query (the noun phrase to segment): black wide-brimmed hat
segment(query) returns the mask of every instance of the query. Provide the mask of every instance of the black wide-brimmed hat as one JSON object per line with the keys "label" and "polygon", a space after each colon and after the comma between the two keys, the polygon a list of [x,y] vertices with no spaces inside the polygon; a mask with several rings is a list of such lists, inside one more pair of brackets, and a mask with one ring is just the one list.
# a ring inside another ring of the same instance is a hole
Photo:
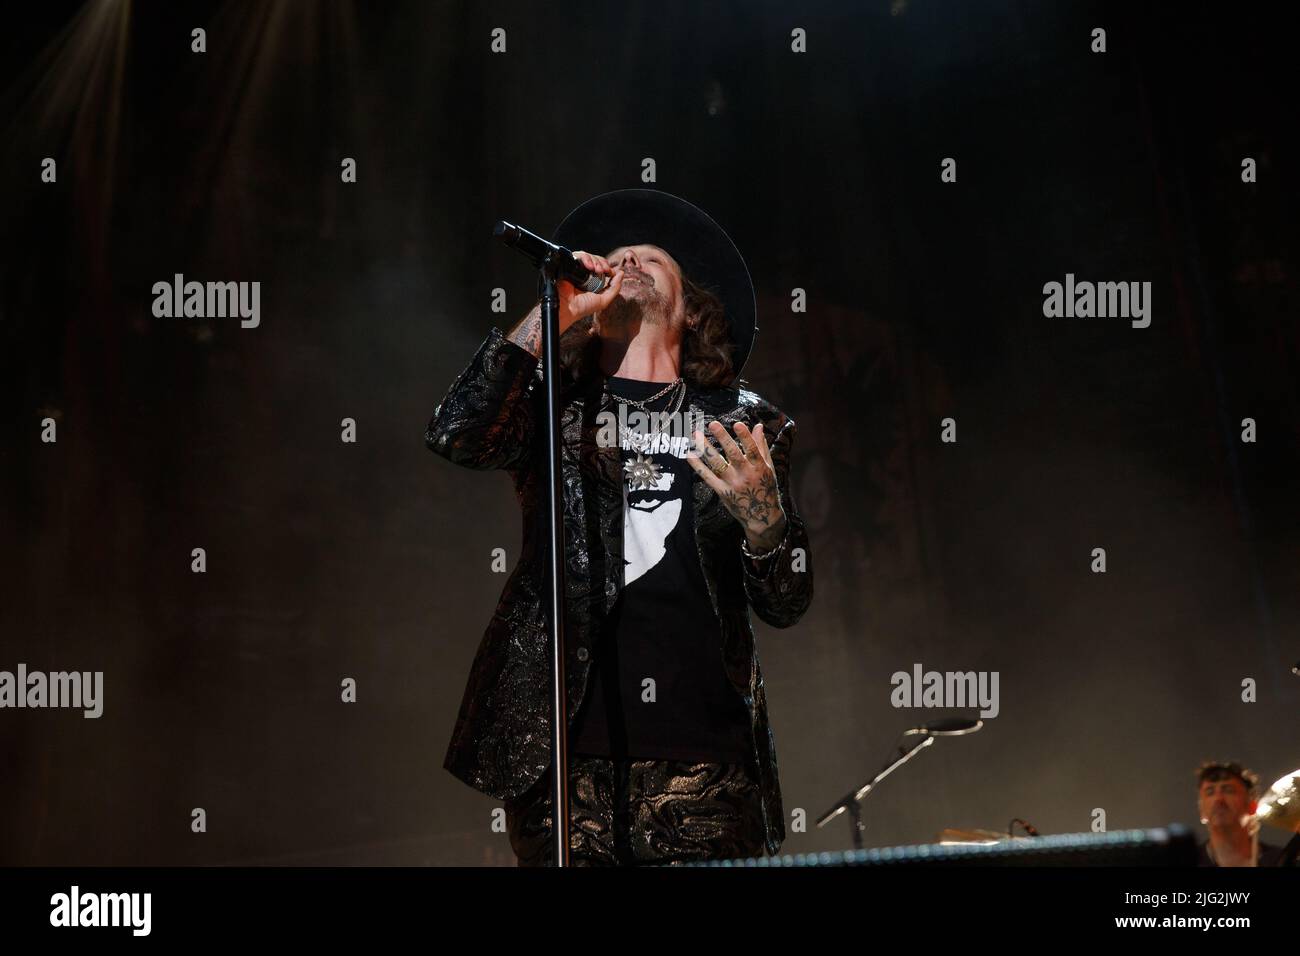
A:
{"label": "black wide-brimmed hat", "polygon": [[735,349],[732,356],[734,375],[738,378],[751,352],[757,330],[755,293],[744,259],[730,237],[707,213],[680,197],[654,189],[630,188],[603,193],[582,203],[563,220],[551,240],[574,251],[579,250],[602,256],[621,246],[650,243],[666,250],[679,263],[685,276],[716,293],[722,301]]}

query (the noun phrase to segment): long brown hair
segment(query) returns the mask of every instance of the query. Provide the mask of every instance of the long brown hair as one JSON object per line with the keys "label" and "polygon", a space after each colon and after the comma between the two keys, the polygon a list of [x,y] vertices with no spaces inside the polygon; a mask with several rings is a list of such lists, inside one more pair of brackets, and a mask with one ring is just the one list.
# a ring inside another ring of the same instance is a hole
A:
{"label": "long brown hair", "polygon": [[[683,302],[686,315],[699,318],[693,329],[688,326],[684,331],[681,360],[682,376],[688,385],[696,389],[712,389],[730,385],[734,376],[732,356],[735,350],[722,301],[711,289],[682,275]],[[598,373],[601,344],[598,336],[590,334],[594,316],[586,316],[569,327],[561,339],[561,381],[566,384],[586,382]]]}

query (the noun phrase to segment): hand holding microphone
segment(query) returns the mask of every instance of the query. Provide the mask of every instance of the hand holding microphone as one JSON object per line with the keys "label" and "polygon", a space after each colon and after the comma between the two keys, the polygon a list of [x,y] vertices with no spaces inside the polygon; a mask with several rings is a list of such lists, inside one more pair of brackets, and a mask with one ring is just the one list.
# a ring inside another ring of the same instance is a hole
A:
{"label": "hand holding microphone", "polygon": [[[559,331],[561,335],[578,320],[601,311],[609,305],[619,293],[623,276],[621,267],[615,268],[603,257],[580,251],[574,252],[549,241],[522,227],[502,220],[494,226],[494,235],[533,261],[534,265],[540,268],[546,258],[558,252],[572,254],[573,266],[563,265],[556,283],[560,301]],[[533,311],[540,314],[540,303]]]}
{"label": "hand holding microphone", "polygon": [[613,267],[606,258],[583,251],[574,251],[573,257],[581,262],[593,273],[603,279],[602,291],[594,292],[581,291],[567,279],[562,277],[558,280],[557,285],[560,301],[560,333],[564,333],[570,325],[584,317],[602,311],[619,295],[625,271],[620,267]]}

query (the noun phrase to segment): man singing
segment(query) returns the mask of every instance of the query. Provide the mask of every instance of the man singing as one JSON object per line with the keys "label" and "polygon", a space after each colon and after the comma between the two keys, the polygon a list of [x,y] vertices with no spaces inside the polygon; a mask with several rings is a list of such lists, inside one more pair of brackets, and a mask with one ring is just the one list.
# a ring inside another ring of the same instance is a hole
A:
{"label": "man singing", "polygon": [[[571,861],[578,865],[631,865],[776,854],[785,834],[775,749],[749,611],[778,629],[794,626],[810,605],[814,584],[808,537],[791,495],[788,469],[796,423],[739,378],[757,332],[753,289],[745,262],[725,232],[695,205],[657,190],[625,189],[593,198],[569,214],[553,239],[575,253],[590,270],[613,279],[601,293],[579,293],[568,281],[559,281],[567,671],[570,761]],[[512,849],[525,867],[553,863],[548,536],[540,303],[506,335],[494,327],[435,410],[425,435],[428,448],[467,468],[508,470],[523,510],[523,549],[476,655],[443,766],[472,787],[503,801]]]}

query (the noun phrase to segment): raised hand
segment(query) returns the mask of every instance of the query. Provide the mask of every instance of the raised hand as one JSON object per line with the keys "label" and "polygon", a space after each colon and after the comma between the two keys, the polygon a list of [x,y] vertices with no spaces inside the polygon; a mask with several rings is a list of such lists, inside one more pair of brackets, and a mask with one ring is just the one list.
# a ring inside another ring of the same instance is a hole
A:
{"label": "raised hand", "polygon": [[707,426],[721,448],[720,452],[699,429],[693,433],[696,451],[685,456],[697,473],[718,495],[727,511],[742,524],[750,550],[761,553],[775,548],[784,536],[787,520],[780,501],[774,465],[761,422],[752,432],[744,422],[735,423],[735,440],[716,419]]}

